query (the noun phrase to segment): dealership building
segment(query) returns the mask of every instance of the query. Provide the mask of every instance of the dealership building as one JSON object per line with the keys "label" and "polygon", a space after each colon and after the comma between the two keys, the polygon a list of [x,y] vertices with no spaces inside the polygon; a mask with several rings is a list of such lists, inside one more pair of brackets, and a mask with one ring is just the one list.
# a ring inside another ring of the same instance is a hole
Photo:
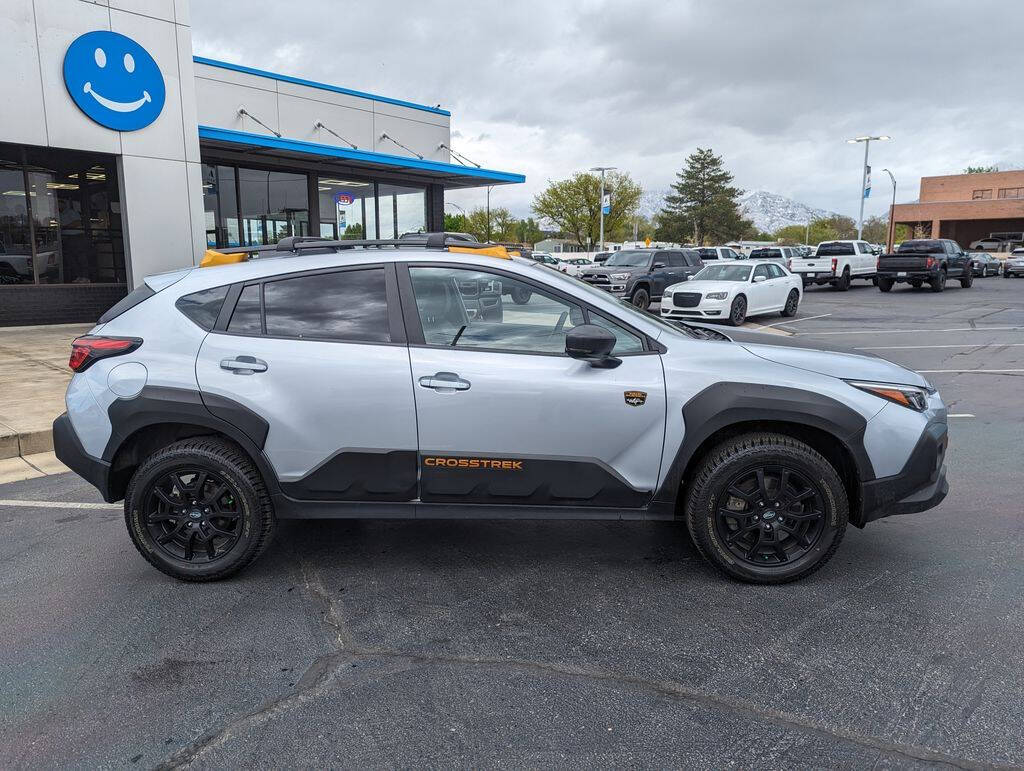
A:
{"label": "dealership building", "polygon": [[148,274],[197,264],[207,248],[272,244],[285,235],[318,235],[335,238],[395,238],[404,233],[443,229],[444,190],[524,182],[523,175],[460,164],[450,153],[450,112],[440,108],[192,55],[188,0],[6,0],[0,26],[4,33],[0,62],[0,326],[92,321]]}

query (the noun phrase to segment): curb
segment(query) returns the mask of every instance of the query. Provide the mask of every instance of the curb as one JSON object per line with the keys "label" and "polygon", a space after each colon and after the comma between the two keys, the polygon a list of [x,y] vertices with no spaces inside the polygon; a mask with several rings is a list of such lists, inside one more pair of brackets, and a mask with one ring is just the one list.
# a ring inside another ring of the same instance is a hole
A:
{"label": "curb", "polygon": [[0,434],[0,459],[50,452],[54,449],[53,444],[52,429],[46,428],[20,432],[8,432]]}

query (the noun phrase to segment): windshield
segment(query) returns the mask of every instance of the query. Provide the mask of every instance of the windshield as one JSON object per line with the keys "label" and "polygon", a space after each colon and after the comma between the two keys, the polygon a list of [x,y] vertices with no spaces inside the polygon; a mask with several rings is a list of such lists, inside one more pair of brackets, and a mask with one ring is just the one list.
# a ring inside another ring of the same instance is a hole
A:
{"label": "windshield", "polygon": [[649,265],[652,258],[652,252],[642,251],[627,250],[614,253],[604,264],[608,266],[645,267]]}
{"label": "windshield", "polygon": [[706,266],[690,279],[693,281],[732,281],[743,282],[749,279],[751,268],[748,266],[733,264],[716,264]]}
{"label": "windshield", "polygon": [[920,240],[918,241],[910,241],[902,243],[897,249],[897,253],[904,254],[924,254],[941,253],[945,251],[942,242],[937,240]]}
{"label": "windshield", "polygon": [[831,242],[824,242],[818,245],[816,253],[819,256],[847,256],[855,254],[853,243]]}

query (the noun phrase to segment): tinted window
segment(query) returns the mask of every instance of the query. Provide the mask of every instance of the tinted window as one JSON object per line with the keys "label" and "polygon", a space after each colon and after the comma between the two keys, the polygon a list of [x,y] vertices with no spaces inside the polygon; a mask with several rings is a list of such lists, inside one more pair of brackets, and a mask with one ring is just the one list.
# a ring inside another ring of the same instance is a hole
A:
{"label": "tinted window", "polygon": [[302,276],[265,283],[264,298],[267,334],[274,336],[360,342],[390,342],[390,334],[384,269],[379,268]]}
{"label": "tinted window", "polygon": [[693,250],[690,250],[684,253],[686,264],[692,267],[698,267],[701,263],[701,258],[698,252]]}
{"label": "tinted window", "polygon": [[779,249],[763,248],[751,250],[750,257],[752,259],[764,259],[781,258],[783,253]]}
{"label": "tinted window", "polygon": [[123,298],[109,309],[99,318],[98,323],[107,323],[136,305],[147,299],[156,293],[145,284],[144,284]]}
{"label": "tinted window", "polygon": [[816,252],[817,256],[848,256],[856,254],[852,243],[836,242],[824,242],[818,245]]}
{"label": "tinted window", "polygon": [[425,341],[428,345],[464,348],[479,348],[542,353],[565,353],[565,331],[584,322],[581,307],[539,290],[534,286],[510,277],[472,269],[411,267],[410,274]]}
{"label": "tinted window", "polygon": [[607,329],[614,334],[616,341],[612,353],[618,355],[641,352],[644,350],[641,338],[616,323],[592,312],[589,315],[590,323]]}
{"label": "tinted window", "polygon": [[711,248],[700,248],[696,250],[696,251],[704,261],[717,259],[718,257],[715,249]]}
{"label": "tinted window", "polygon": [[228,286],[222,286],[193,293],[180,297],[175,304],[178,309],[194,323],[207,330],[211,330],[216,322],[228,290]]}
{"label": "tinted window", "polygon": [[258,335],[262,333],[261,324],[260,293],[260,285],[251,285],[245,287],[241,293],[232,314],[228,327],[228,332],[250,335]]}
{"label": "tinted window", "polygon": [[943,252],[944,248],[942,242],[935,240],[914,240],[903,242],[897,249],[897,253],[915,253],[926,254],[939,252]]}
{"label": "tinted window", "polygon": [[665,252],[663,259],[667,258],[667,267],[684,267],[687,263],[682,253],[678,252]]}

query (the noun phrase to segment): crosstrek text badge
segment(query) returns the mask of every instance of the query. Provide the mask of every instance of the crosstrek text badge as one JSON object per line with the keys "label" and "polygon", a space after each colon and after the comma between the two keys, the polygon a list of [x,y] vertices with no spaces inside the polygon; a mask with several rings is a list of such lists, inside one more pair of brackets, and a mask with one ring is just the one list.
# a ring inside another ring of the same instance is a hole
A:
{"label": "crosstrek text badge", "polygon": [[627,405],[634,406],[644,406],[647,396],[647,392],[635,390],[624,391],[624,398]]}
{"label": "crosstrek text badge", "polygon": [[505,470],[510,471],[523,470],[522,461],[518,460],[473,458],[462,458],[429,456],[425,458],[423,462],[425,466],[443,467],[448,468]]}

